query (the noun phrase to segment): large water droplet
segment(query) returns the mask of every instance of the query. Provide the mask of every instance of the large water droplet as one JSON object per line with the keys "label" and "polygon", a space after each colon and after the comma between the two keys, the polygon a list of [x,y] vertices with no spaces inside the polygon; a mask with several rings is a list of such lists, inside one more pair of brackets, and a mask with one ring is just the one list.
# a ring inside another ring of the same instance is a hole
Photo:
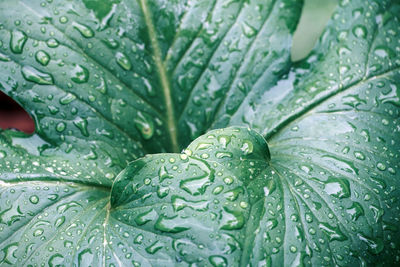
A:
{"label": "large water droplet", "polygon": [[153,209],[151,209],[145,212],[140,214],[134,219],[137,224],[139,225],[143,225],[150,221],[154,221],[157,217],[157,212]]}
{"label": "large water droplet", "polygon": [[217,256],[210,256],[209,258],[209,262],[210,262],[212,266],[217,267],[226,267],[227,265],[227,261],[225,257],[219,256],[215,255]]}
{"label": "large water droplet", "polygon": [[0,53],[0,61],[7,62],[9,62],[11,59],[6,55],[2,53]]}
{"label": "large water droplet", "polygon": [[161,184],[165,179],[169,179],[173,178],[173,176],[169,174],[165,166],[161,166],[158,173],[160,182]]}
{"label": "large water droplet", "polygon": [[29,199],[29,201],[33,204],[37,204],[39,201],[39,197],[36,195],[32,195]]}
{"label": "large water droplet", "polygon": [[349,182],[345,179],[330,177],[325,183],[324,189],[326,193],[332,196],[340,199],[344,198],[348,198],[351,194]]}
{"label": "large water droplet", "polygon": [[73,68],[74,67],[70,72],[72,82],[73,81],[78,84],[85,83],[88,81],[89,77],[89,71],[84,67],[78,64],[73,64]]}
{"label": "large water droplet", "polygon": [[171,233],[177,233],[185,231],[189,229],[191,227],[183,226],[184,220],[178,217],[178,215],[172,217],[168,217],[161,215],[156,222],[154,226],[157,230],[164,232]]}
{"label": "large water droplet", "polygon": [[179,211],[187,207],[198,211],[205,211],[209,208],[208,207],[209,202],[205,200],[193,201],[189,201],[182,197],[176,196],[172,196],[172,204],[175,211]]}
{"label": "large water droplet", "polygon": [[367,31],[368,32],[365,26],[361,25],[356,25],[353,29],[353,31],[352,29],[354,35],[359,38],[363,38],[365,39],[367,35]]}
{"label": "large water droplet", "polygon": [[73,22],[72,25],[75,29],[79,31],[82,36],[86,38],[90,38],[94,36],[94,34],[93,30],[89,27],[83,24],[77,23],[78,22]]}
{"label": "large water droplet", "polygon": [[125,54],[121,52],[117,52],[115,56],[116,60],[116,61],[120,67],[127,71],[131,69],[132,67],[132,65],[129,59]]}
{"label": "large water droplet", "polygon": [[333,227],[326,223],[319,223],[319,227],[328,237],[330,242],[331,241],[335,241],[333,240],[342,241],[347,240],[347,238],[341,231],[339,227],[340,226],[334,227]]}
{"label": "large water droplet", "polygon": [[242,30],[244,35],[249,38],[254,37],[256,35],[257,31],[256,29],[245,22],[242,25]]}
{"label": "large water droplet", "polygon": [[28,81],[43,85],[50,85],[54,84],[53,77],[49,74],[41,72],[38,70],[30,66],[24,66],[21,70],[21,72],[24,78]]}
{"label": "large water droplet", "polygon": [[48,262],[49,266],[50,267],[55,267],[62,266],[62,265],[64,261],[64,256],[60,255],[62,254],[56,253],[58,254],[55,254],[50,257]]}
{"label": "large water droplet", "polygon": [[61,103],[59,104],[66,105],[70,103],[76,99],[76,96],[70,93],[67,93],[66,95],[61,98],[60,98],[59,102]]}
{"label": "large water droplet", "polygon": [[155,254],[158,251],[163,248],[163,244],[159,241],[155,241],[155,242],[145,249],[147,253],[151,254]]}
{"label": "large water droplet", "polygon": [[243,213],[238,211],[229,210],[228,208],[224,207],[224,211],[222,214],[222,218],[221,222],[222,224],[221,229],[226,230],[234,230],[241,229],[244,225],[245,219]]}
{"label": "large water droplet", "polygon": [[88,137],[89,135],[88,129],[87,128],[88,124],[87,120],[80,117],[77,117],[73,122],[73,123],[80,131],[82,135]]}
{"label": "large water droplet", "polygon": [[180,188],[184,190],[192,195],[196,195],[203,194],[208,186],[212,184],[211,183],[213,180],[213,176],[208,173],[203,173],[203,175],[202,175],[184,180],[180,182]]}
{"label": "large water droplet", "polygon": [[11,51],[16,54],[21,54],[23,50],[25,44],[28,38],[26,34],[24,32],[17,30],[15,30],[11,32],[10,47]]}
{"label": "large water droplet", "polygon": [[94,256],[90,248],[89,248],[82,250],[78,255],[78,266],[91,266],[93,263],[93,258]]}
{"label": "large water droplet", "polygon": [[364,215],[364,210],[362,206],[357,202],[353,202],[352,206],[347,209],[346,208],[347,213],[351,216],[352,220],[355,221],[361,216]]}
{"label": "large water droplet", "polygon": [[380,238],[371,238],[367,236],[360,233],[357,234],[357,235],[360,240],[366,243],[371,253],[375,254],[379,254],[383,250],[384,246],[383,240]]}
{"label": "large water droplet", "polygon": [[48,53],[43,50],[40,50],[36,52],[35,57],[35,58],[41,65],[46,66],[47,66],[50,60],[50,57]]}

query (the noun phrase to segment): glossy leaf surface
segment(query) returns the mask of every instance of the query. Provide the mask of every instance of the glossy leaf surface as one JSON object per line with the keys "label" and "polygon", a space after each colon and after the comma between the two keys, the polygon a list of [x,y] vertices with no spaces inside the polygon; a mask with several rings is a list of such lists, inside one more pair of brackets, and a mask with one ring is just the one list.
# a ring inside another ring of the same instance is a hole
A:
{"label": "glossy leaf surface", "polygon": [[163,266],[196,264],[200,266],[333,266],[395,265],[399,263],[400,111],[400,6],[398,1],[341,1],[319,42],[306,60],[295,64],[290,62],[291,36],[299,18],[302,2],[297,0],[245,1],[170,1],[152,0],[124,1],[5,1],[0,2],[0,89],[20,103],[35,118],[36,134],[30,137],[14,131],[0,132],[0,264],[23,266],[35,265],[98,266]]}

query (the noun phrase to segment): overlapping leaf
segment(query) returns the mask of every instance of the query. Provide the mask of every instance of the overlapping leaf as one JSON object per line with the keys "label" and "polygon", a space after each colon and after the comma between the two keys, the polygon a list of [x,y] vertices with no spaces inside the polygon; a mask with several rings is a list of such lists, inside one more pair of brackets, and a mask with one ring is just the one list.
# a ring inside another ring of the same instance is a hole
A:
{"label": "overlapping leaf", "polygon": [[[37,134],[30,137],[8,131],[0,133],[1,208],[0,213],[0,261],[2,265],[26,265],[44,263],[50,265],[164,265],[189,264],[224,266],[269,265],[279,266],[328,265],[350,266],[381,263],[393,265],[399,262],[399,182],[400,130],[399,125],[400,89],[400,4],[396,1],[341,1],[320,41],[308,58],[290,69],[289,54],[292,33],[297,22],[302,2],[293,0],[249,1],[100,1],[6,1],[0,3],[0,89],[21,103],[35,119]],[[130,164],[113,184],[115,177],[131,161],[148,153],[178,151],[207,130],[231,125],[246,125],[260,132],[268,140],[269,150],[261,136],[243,128],[230,128],[209,133],[195,140],[184,154],[158,154],[140,159]]]}

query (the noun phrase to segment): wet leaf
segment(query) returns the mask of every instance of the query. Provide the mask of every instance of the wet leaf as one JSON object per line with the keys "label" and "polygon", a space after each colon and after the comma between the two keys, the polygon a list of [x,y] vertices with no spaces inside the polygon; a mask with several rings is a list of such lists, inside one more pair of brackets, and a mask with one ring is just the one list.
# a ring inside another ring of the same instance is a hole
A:
{"label": "wet leaf", "polygon": [[5,0],[0,3],[0,89],[20,103],[35,119],[36,133],[30,137],[12,130],[0,131],[0,264],[18,266],[40,265],[113,266],[171,266],[180,264],[204,266],[366,266],[399,264],[400,128],[400,4],[393,0],[341,0],[320,40],[308,58],[298,63],[290,62],[291,39],[303,4],[297,0],[159,1],[148,0],[18,1]]}

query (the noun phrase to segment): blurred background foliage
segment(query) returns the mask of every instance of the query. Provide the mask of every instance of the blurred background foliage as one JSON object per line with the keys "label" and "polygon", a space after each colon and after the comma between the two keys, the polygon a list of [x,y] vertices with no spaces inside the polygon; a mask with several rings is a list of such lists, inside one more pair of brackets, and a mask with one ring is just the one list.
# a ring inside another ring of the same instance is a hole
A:
{"label": "blurred background foliage", "polygon": [[[294,35],[292,51],[292,60],[297,61],[306,57],[312,49],[322,32],[326,24],[333,12],[337,4],[337,0],[305,0],[305,3],[298,27]],[[25,132],[30,133],[34,131],[34,125],[32,120],[26,112],[15,102],[0,92],[0,129],[15,128]]]}

